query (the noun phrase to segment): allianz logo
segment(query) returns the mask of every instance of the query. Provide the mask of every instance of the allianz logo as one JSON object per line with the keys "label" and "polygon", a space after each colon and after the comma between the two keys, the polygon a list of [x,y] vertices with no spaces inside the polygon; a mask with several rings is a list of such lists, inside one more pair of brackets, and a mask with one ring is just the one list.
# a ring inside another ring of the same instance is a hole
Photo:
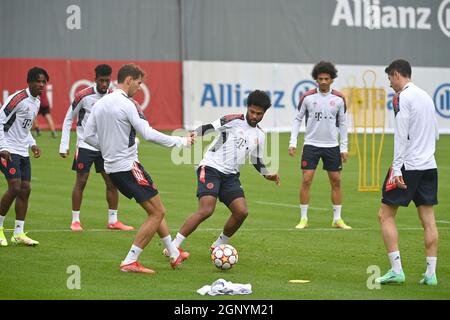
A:
{"label": "allianz logo", "polygon": [[[216,84],[208,83],[204,83],[201,95],[200,108],[208,107],[219,108],[242,108],[246,107],[246,96],[255,89],[243,88],[240,83],[222,83]],[[271,97],[272,108],[284,108],[288,107],[296,109],[303,94],[317,87],[316,82],[309,80],[301,80],[293,86],[291,93],[285,90],[263,90]],[[450,118],[450,83],[443,83],[436,88],[433,97],[437,114],[444,118]],[[393,103],[394,93],[388,92],[386,98],[386,110],[393,110]]]}
{"label": "allianz logo", "polygon": [[[238,83],[221,83],[217,84],[205,83],[202,90],[200,106],[205,107],[209,106],[214,107],[246,107],[247,101],[247,96],[255,89],[245,89]],[[271,99],[272,107],[277,108],[285,108],[285,92],[282,90],[264,90]]]}
{"label": "allianz logo", "polygon": [[[365,27],[369,29],[407,29],[432,30],[431,21],[432,11],[430,7],[395,6],[387,5],[381,5],[380,0],[336,0],[336,5],[331,23],[332,26],[338,26],[343,24],[349,27]],[[437,20],[440,28],[447,37],[450,37],[450,0],[442,0],[437,13]]]}
{"label": "allianz logo", "polygon": [[204,83],[202,89],[200,105],[202,107],[215,107],[224,108],[222,107],[238,108],[247,106],[247,97],[253,90],[257,89],[264,90],[271,99],[272,108],[285,108],[290,107],[296,109],[301,97],[306,92],[316,88],[316,82],[309,80],[301,80],[294,85],[292,91],[288,90],[281,90],[273,89],[269,90],[258,88],[249,89],[247,88],[243,88],[240,83],[220,83],[216,84],[208,83]]}
{"label": "allianz logo", "polygon": [[235,108],[246,107],[247,103],[247,95],[256,89],[264,90],[271,99],[272,108],[297,108],[299,102],[302,95],[308,91],[316,88],[316,82],[309,80],[301,80],[294,85],[292,90],[272,89],[268,90],[259,88],[245,88],[239,83],[218,83],[214,84],[210,83],[204,83],[202,89],[200,101],[200,107],[225,108],[223,107]]}
{"label": "allianz logo", "polygon": [[434,94],[433,97],[434,102],[436,111],[440,117],[447,118],[445,119],[450,119],[450,83],[443,83],[436,89]]}

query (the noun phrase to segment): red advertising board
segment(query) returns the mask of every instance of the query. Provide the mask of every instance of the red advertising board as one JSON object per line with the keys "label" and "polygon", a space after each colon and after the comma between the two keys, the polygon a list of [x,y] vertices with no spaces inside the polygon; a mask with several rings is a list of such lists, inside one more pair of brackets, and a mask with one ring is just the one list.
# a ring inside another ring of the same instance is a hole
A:
{"label": "red advertising board", "polygon": [[[116,83],[118,69],[124,64],[132,62],[140,66],[146,73],[142,89],[134,98],[140,103],[151,126],[157,129],[173,130],[182,127],[181,62],[175,61],[116,61],[49,59],[36,59],[0,58],[0,102],[3,103],[8,96],[16,91],[27,87],[26,79],[28,70],[34,66],[38,66],[46,69],[50,77],[47,92],[51,108],[51,113],[57,128],[61,128],[68,107],[72,100],[75,93],[94,82],[95,74],[94,69],[98,64],[107,63],[113,68],[113,83]],[[44,119],[37,117],[42,127],[47,125]]]}

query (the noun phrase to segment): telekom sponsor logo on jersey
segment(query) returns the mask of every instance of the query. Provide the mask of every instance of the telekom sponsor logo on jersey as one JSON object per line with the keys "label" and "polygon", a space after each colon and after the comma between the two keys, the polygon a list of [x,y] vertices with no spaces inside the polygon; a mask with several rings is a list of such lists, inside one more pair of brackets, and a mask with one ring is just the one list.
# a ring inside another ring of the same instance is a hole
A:
{"label": "telekom sponsor logo on jersey", "polygon": [[[380,0],[336,0],[336,5],[331,23],[332,26],[340,26],[342,23],[348,27],[365,27],[369,29],[388,29],[431,30],[432,26],[431,21],[433,16],[431,7],[423,7],[382,5]],[[450,37],[450,0],[443,0],[440,4],[436,16],[441,31],[448,37]]]}

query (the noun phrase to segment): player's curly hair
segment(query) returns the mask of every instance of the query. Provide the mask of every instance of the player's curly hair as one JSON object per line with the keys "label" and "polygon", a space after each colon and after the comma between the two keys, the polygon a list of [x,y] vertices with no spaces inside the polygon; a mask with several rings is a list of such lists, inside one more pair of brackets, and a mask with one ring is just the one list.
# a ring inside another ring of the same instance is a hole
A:
{"label": "player's curly hair", "polygon": [[42,68],[38,67],[34,67],[30,69],[29,70],[27,76],[27,83],[34,82],[32,81],[37,81],[38,77],[42,74],[45,78],[48,83],[49,79],[49,76],[46,70]]}
{"label": "player's curly hair", "polygon": [[323,73],[328,74],[329,74],[332,79],[335,79],[337,76],[337,70],[334,65],[330,62],[326,61],[320,61],[319,63],[315,65],[312,72],[312,76],[314,80],[317,80],[319,74]]}
{"label": "player's curly hair", "polygon": [[256,106],[261,107],[266,111],[271,105],[270,97],[268,96],[266,92],[260,90],[256,90],[252,92],[248,95],[247,102],[247,106],[251,106],[252,105]]}
{"label": "player's curly hair", "polygon": [[101,76],[110,76],[112,73],[112,67],[107,64],[99,64],[95,69],[95,77],[97,78]]}

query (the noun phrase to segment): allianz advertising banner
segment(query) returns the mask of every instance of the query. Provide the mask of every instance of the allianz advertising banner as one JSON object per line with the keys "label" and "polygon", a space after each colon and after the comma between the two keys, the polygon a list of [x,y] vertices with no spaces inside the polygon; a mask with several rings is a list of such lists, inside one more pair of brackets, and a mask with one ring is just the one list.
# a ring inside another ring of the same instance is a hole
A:
{"label": "allianz advertising banner", "polygon": [[[316,84],[311,75],[313,64],[250,63],[246,62],[226,62],[184,61],[183,66],[183,75],[184,125],[186,129],[193,129],[199,125],[209,123],[225,114],[246,113],[246,98],[251,91],[258,89],[266,91],[271,97],[272,107],[268,110],[260,126],[267,131],[290,131],[292,123],[300,97],[305,92],[314,88]],[[384,72],[385,66],[336,65],[339,74],[332,86],[336,90],[346,93],[349,88],[380,88],[384,95],[385,121],[385,132],[393,132],[394,124],[394,118],[392,107],[393,90],[389,86],[387,76]],[[435,113],[439,123],[441,133],[450,133],[450,68],[426,68],[413,66],[412,73],[412,81],[429,93],[435,104]],[[350,129],[353,116],[348,115]]]}

